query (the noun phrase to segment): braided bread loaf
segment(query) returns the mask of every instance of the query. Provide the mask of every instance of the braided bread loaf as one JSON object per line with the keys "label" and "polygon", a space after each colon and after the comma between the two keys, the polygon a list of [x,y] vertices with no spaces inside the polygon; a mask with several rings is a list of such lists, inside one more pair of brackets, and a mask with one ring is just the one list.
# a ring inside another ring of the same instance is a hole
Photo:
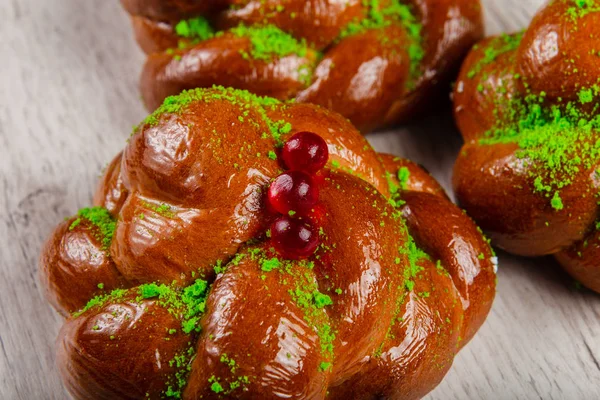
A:
{"label": "braided bread loaf", "polygon": [[466,52],[483,34],[480,0],[354,0],[344,1],[318,0],[222,0],[204,1],[182,0],[121,0],[131,16],[137,40],[148,56],[141,78],[142,95],[147,107],[152,110],[160,105],[165,98],[187,89],[217,85],[229,86],[284,100],[291,99],[325,106],[348,118],[363,132],[411,118],[420,112],[430,109],[456,73]]}
{"label": "braided bread loaf", "polygon": [[454,170],[454,185],[459,202],[499,246],[513,253],[529,256],[553,254],[569,273],[588,287],[600,292],[600,240],[598,218],[600,151],[600,120],[598,104],[600,87],[600,1],[555,0],[549,2],[537,13],[526,32],[486,39],[475,47],[464,62],[454,93],[455,117],[465,141]]}
{"label": "braided bread loaf", "polygon": [[[374,152],[366,140],[343,117],[311,104],[284,103],[232,89],[196,89],[170,98],[137,128],[124,151],[108,166],[94,200],[95,207],[83,210],[57,227],[44,248],[40,265],[41,280],[53,305],[68,318],[58,338],[58,364],[66,386],[76,399],[209,398],[325,398],[374,398],[417,399],[429,391],[444,377],[457,351],[473,336],[488,314],[495,292],[495,258],[489,245],[470,219],[448,200],[439,184],[415,163]],[[297,131],[313,131],[327,142],[330,160],[320,174],[320,203],[308,218],[318,221],[320,246],[310,258],[296,261],[284,258],[271,247],[267,228],[274,215],[264,204],[265,189],[282,168],[277,156],[281,143]]]}

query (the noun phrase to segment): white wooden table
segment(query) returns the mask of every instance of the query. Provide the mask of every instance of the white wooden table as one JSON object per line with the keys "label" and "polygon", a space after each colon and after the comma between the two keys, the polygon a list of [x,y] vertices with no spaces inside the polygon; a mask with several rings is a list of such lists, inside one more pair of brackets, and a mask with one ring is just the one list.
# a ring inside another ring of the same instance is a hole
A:
{"label": "white wooden table", "polygon": [[[36,277],[37,259],[41,244],[55,224],[89,202],[100,170],[122,146],[131,129],[145,114],[138,96],[137,81],[143,58],[133,42],[128,21],[116,0],[0,0],[0,338],[0,400],[41,400],[67,398],[53,364],[53,341],[62,322],[41,296]],[[600,295],[572,289],[571,280],[562,273],[551,259],[527,260],[501,254],[498,295],[490,316],[481,331],[458,357],[449,376],[427,399],[600,399]],[[376,148],[407,156],[425,165],[448,187],[452,164],[460,146],[460,140],[449,117],[439,117],[415,127],[371,135],[370,139]],[[486,16],[488,32],[511,31],[524,27],[542,0],[486,0]]]}

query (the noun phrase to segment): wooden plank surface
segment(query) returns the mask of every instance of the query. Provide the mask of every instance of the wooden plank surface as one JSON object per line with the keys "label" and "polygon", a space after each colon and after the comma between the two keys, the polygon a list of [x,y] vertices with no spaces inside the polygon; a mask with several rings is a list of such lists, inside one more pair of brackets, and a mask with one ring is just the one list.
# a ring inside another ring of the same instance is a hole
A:
{"label": "wooden plank surface", "polygon": [[[54,367],[53,343],[62,321],[42,298],[36,278],[37,260],[42,242],[56,223],[91,201],[91,195],[101,169],[122,146],[132,126],[144,116],[137,89],[137,76],[143,57],[132,41],[128,20],[115,0],[0,0],[0,149],[0,313],[0,400],[67,399]],[[550,259],[526,260],[501,254],[498,295],[490,316],[481,331],[458,357],[449,376],[427,399],[600,399],[600,296],[573,290],[571,282]],[[449,116],[436,116],[419,125],[371,135],[370,139],[376,148],[407,156],[426,165],[447,188],[452,165],[461,144]],[[524,27],[542,0],[485,0],[488,32],[513,31]]]}

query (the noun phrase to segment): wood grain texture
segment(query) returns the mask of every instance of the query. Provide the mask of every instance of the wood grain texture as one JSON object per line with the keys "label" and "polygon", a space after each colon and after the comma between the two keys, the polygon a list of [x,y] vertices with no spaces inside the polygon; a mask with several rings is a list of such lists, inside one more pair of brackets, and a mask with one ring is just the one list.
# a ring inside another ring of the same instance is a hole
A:
{"label": "wood grain texture", "polygon": [[[91,1],[73,0],[0,0],[0,58],[3,62],[0,74],[0,143],[3,153],[0,161],[0,400],[67,399],[54,367],[53,345],[61,320],[44,300],[37,284],[37,258],[43,241],[58,221],[90,203],[92,191],[102,168],[122,146],[131,129],[144,115],[137,88],[137,76],[143,59],[132,39],[128,21],[116,0]],[[427,399],[600,399],[600,295],[572,290],[571,280],[562,273],[551,259],[526,260],[501,254],[498,295],[489,319],[476,337],[458,357],[449,375]],[[461,143],[449,115],[432,117],[417,125],[371,135],[370,139],[377,149],[407,156],[427,166],[448,189],[452,164]],[[525,26],[541,0],[485,0],[488,32],[513,31]]]}

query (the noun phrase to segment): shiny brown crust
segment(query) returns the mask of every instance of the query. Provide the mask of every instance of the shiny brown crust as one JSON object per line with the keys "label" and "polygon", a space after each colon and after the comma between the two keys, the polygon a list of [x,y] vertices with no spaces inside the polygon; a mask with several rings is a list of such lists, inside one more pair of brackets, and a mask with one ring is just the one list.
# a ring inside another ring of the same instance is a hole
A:
{"label": "shiny brown crust", "polygon": [[[158,0],[147,2],[136,0],[121,0],[131,16],[137,42],[148,55],[141,79],[142,96],[148,109],[153,110],[168,96],[177,94],[184,89],[216,85],[229,86],[285,100],[290,99],[322,105],[342,114],[363,132],[415,118],[445,99],[445,90],[455,75],[464,56],[472,45],[484,35],[480,0],[408,0],[422,27],[422,47],[425,55],[418,63],[415,76],[410,76],[411,63],[407,50],[406,28],[398,24],[381,30],[370,30],[340,39],[340,33],[350,23],[364,18],[370,5],[361,0],[340,1],[322,0],[216,0],[205,2]],[[260,26],[265,23],[272,24],[298,39],[305,39],[310,47],[307,57],[287,56],[269,61],[254,60],[241,55],[249,50],[249,40],[231,35],[226,30],[240,25]],[[180,39],[173,29],[180,20],[198,16],[206,17],[217,30],[224,30],[226,34],[177,50]],[[307,83],[298,72],[300,68],[311,72]],[[381,0],[379,5],[384,8],[390,0]],[[317,51],[322,52],[322,58],[318,58]]]}
{"label": "shiny brown crust", "polygon": [[569,16],[575,4],[565,0],[550,1],[540,9],[516,46],[506,51],[495,52],[507,43],[498,37],[486,39],[476,45],[465,59],[453,94],[455,119],[465,141],[455,166],[453,183],[458,201],[490,236],[495,244],[512,253],[528,256],[554,255],[567,271],[589,288],[600,292],[600,263],[596,256],[597,242],[596,222],[599,216],[598,197],[600,185],[596,172],[600,164],[582,168],[571,176],[573,183],[560,191],[564,208],[553,208],[548,198],[535,190],[533,174],[535,163],[528,163],[516,154],[520,147],[515,143],[480,144],[480,140],[493,127],[511,120],[511,111],[507,106],[509,100],[531,95],[544,97],[543,106],[562,105],[571,100],[585,113],[597,113],[590,105],[581,105],[577,96],[581,89],[591,87],[600,79],[600,66],[597,55],[590,50],[600,44],[600,13],[594,11],[577,18],[577,22]]}
{"label": "shiny brown crust", "polygon": [[[176,373],[172,358],[191,350],[194,355],[181,398],[310,399],[330,397],[335,399],[362,398],[418,399],[440,383],[458,350],[471,339],[488,314],[495,294],[495,256],[474,223],[446,197],[438,183],[420,167],[412,162],[375,152],[355,128],[337,114],[310,104],[279,104],[261,107],[234,96],[223,98],[230,91],[211,89],[176,113],[166,113],[139,128],[106,171],[95,198],[95,204],[106,207],[118,222],[109,251],[104,250],[91,226],[81,223],[70,230],[71,220],[60,225],[48,241],[41,258],[40,273],[52,302],[64,315],[82,308],[100,289],[134,287],[122,295],[68,317],[58,339],[58,365],[67,388],[76,399],[153,399],[166,397]],[[270,253],[264,233],[272,216],[263,204],[265,186],[283,170],[279,162],[265,155],[277,149],[274,139],[266,135],[265,114],[272,121],[282,120],[292,125],[281,141],[298,131],[311,130],[326,139],[330,153],[329,163],[320,176],[320,203],[315,215],[322,229],[320,249],[311,258],[315,267],[297,275],[262,271],[259,258],[243,257],[215,276],[214,265],[255,249]],[[200,332],[184,333],[177,313],[166,312],[158,300],[137,297],[136,284],[152,282],[173,283],[175,288],[189,285],[200,276],[211,284]],[[315,315],[335,332],[330,366],[323,368],[323,340],[306,317],[306,310],[292,296],[295,286],[312,284],[332,298],[334,304],[317,310]],[[230,393],[215,393],[215,379],[224,387],[235,382],[242,384]],[[168,216],[155,211],[157,204],[169,204]],[[64,256],[64,247],[69,247],[79,258]],[[411,236],[424,253],[410,247]],[[400,182],[396,175],[402,169],[404,178]],[[392,191],[397,205],[389,203]]]}

